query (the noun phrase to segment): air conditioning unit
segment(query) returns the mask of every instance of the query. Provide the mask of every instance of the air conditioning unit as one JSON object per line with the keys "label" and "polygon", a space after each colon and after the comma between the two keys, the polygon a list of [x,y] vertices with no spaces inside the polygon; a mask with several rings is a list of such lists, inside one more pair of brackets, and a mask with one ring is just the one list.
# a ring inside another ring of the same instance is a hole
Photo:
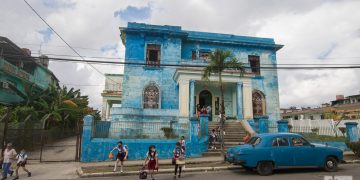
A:
{"label": "air conditioning unit", "polygon": [[4,81],[3,81],[1,82],[0,83],[0,87],[5,89],[9,89],[9,83]]}

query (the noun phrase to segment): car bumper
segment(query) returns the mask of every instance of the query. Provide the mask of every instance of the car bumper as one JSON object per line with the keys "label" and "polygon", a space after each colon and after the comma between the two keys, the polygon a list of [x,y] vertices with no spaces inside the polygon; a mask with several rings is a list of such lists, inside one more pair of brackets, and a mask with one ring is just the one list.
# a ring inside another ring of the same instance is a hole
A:
{"label": "car bumper", "polygon": [[239,160],[237,159],[233,156],[228,156],[228,155],[224,157],[224,160],[230,163],[238,164],[242,165],[246,163],[246,161],[244,160]]}

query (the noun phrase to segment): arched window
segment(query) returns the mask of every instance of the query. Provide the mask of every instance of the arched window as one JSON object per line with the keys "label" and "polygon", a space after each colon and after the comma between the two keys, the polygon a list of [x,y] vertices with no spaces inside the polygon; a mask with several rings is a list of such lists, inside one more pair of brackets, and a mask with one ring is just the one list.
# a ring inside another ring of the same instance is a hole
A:
{"label": "arched window", "polygon": [[252,96],[253,113],[253,117],[260,116],[267,114],[265,112],[265,98],[263,94],[259,91],[253,91]]}
{"label": "arched window", "polygon": [[146,108],[151,108],[155,109],[159,108],[159,88],[153,83],[152,83],[145,87],[143,97],[143,107]]}

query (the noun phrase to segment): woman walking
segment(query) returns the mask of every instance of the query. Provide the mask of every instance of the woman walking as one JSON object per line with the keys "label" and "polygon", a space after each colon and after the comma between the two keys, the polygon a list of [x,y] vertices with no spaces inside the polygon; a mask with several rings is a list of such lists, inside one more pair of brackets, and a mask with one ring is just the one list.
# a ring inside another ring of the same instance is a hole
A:
{"label": "woman walking", "polygon": [[3,176],[1,180],[3,180],[7,179],[7,174],[12,175],[13,173],[12,169],[11,171],[10,169],[12,161],[14,160],[17,154],[17,153],[13,147],[11,143],[8,143],[5,150],[4,150],[2,158],[3,160],[2,168],[3,170],[2,176]]}
{"label": "woman walking", "polygon": [[174,178],[175,180],[177,175],[178,170],[179,170],[178,177],[179,178],[181,178],[182,169],[185,164],[185,158],[183,148],[182,150],[181,145],[178,141],[176,144],[176,147],[173,152],[174,152],[174,157],[173,157],[175,161]]}

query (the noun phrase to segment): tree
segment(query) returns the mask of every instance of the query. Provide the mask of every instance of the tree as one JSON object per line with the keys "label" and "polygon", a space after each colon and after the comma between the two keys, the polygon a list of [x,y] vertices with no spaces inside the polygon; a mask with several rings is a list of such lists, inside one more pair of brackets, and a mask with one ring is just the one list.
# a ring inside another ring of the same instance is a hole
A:
{"label": "tree", "polygon": [[[223,132],[223,128],[225,119],[225,114],[224,95],[224,91],[222,79],[222,73],[226,70],[234,70],[238,71],[240,76],[242,76],[245,71],[245,69],[243,63],[239,62],[232,52],[228,50],[217,49],[212,53],[210,54],[210,58],[208,63],[206,67],[204,68],[203,73],[203,77],[201,77],[205,80],[210,81],[210,76],[215,75],[219,76],[218,77],[218,81],[220,90],[221,97],[220,118],[220,131]],[[221,154],[223,157],[224,153],[223,149],[224,147],[224,142],[223,133],[220,133],[221,143]]]}

